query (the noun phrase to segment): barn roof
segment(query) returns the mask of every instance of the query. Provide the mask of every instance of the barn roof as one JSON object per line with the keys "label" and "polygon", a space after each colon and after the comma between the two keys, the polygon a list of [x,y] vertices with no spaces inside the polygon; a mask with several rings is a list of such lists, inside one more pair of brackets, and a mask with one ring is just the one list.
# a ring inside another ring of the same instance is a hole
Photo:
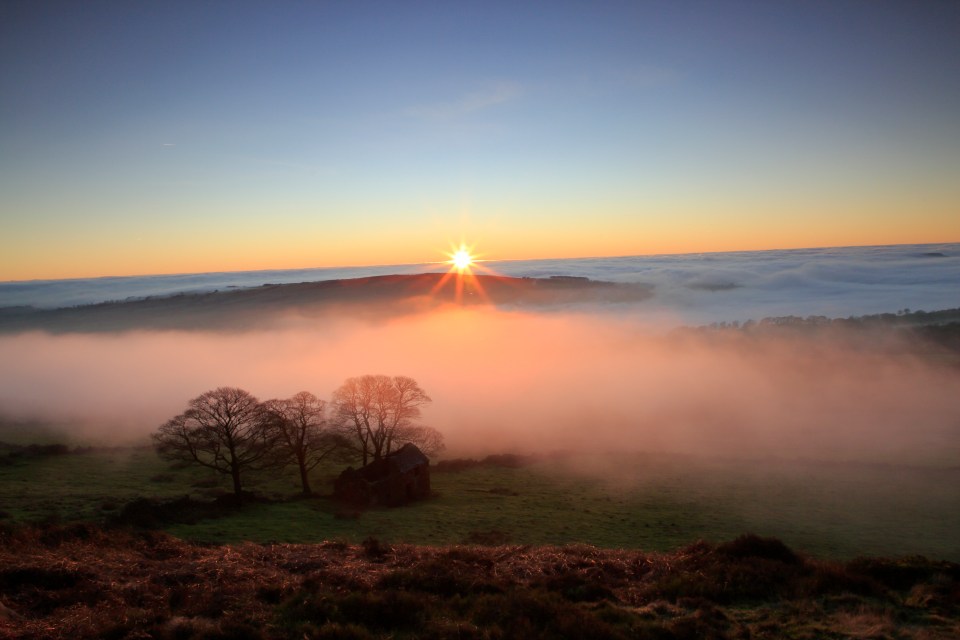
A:
{"label": "barn roof", "polygon": [[400,472],[405,472],[415,467],[422,465],[429,465],[429,460],[413,443],[407,443],[397,450],[387,455],[386,458],[390,460],[396,466]]}

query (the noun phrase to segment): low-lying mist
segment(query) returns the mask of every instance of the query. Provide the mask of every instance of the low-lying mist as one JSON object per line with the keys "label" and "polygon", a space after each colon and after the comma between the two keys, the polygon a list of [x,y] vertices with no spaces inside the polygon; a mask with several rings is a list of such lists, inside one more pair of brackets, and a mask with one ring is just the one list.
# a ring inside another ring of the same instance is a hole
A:
{"label": "low-lying mist", "polygon": [[236,333],[200,332],[133,332],[94,335],[30,333],[0,336],[0,415],[13,420],[36,419],[69,427],[71,442],[126,443],[142,441],[166,419],[184,410],[188,399],[217,386],[240,386],[262,399],[289,396],[304,389],[326,398],[346,377],[372,373],[412,375],[434,399],[424,413],[425,422],[445,434],[448,458],[506,452],[597,451],[656,451],[742,457],[774,457],[956,465],[960,459],[960,373],[897,349],[869,348],[838,335],[749,336],[736,333],[670,332],[613,314],[508,312],[479,308],[452,308],[377,322],[353,319],[289,320],[282,328]]}

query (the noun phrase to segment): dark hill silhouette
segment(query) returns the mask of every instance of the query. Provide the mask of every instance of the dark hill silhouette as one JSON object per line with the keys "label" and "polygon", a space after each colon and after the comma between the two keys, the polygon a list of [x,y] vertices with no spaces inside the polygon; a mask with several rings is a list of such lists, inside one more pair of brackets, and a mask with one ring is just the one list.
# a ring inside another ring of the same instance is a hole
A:
{"label": "dark hill silhouette", "polygon": [[276,285],[268,284],[254,288],[148,298],[140,300],[104,303],[56,309],[17,307],[0,308],[0,332],[8,333],[35,330],[54,332],[99,332],[141,329],[246,329],[268,324],[283,315],[318,316],[330,313],[358,314],[372,318],[416,312],[447,304],[545,308],[586,303],[624,303],[641,301],[651,296],[652,288],[646,285],[603,282],[574,277],[520,278],[486,275],[417,274],[382,276]]}

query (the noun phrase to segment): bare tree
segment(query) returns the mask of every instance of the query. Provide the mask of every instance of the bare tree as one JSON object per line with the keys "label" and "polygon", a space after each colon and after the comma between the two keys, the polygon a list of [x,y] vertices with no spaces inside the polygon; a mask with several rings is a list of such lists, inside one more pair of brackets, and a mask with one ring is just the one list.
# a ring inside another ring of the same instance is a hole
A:
{"label": "bare tree", "polygon": [[232,478],[234,494],[242,495],[241,472],[265,468],[277,465],[275,451],[277,433],[264,417],[260,404],[255,397],[242,389],[227,387],[220,387],[190,400],[186,411],[163,424],[153,436],[157,452],[167,459],[191,462],[207,467]]}
{"label": "bare tree", "polygon": [[276,429],[285,462],[294,462],[299,470],[303,494],[308,495],[312,493],[309,483],[309,472],[324,460],[338,457],[348,450],[350,444],[343,435],[332,430],[326,418],[327,403],[309,392],[303,391],[290,398],[283,400],[270,400],[263,403],[264,412],[272,426]]}
{"label": "bare tree", "polygon": [[430,397],[422,390],[414,379],[404,376],[366,375],[358,377],[348,378],[333,394],[333,416],[336,430],[349,439],[365,465],[371,460],[378,460],[409,441],[431,453],[443,449],[442,435],[434,429],[416,423],[421,415],[421,407],[431,402]]}

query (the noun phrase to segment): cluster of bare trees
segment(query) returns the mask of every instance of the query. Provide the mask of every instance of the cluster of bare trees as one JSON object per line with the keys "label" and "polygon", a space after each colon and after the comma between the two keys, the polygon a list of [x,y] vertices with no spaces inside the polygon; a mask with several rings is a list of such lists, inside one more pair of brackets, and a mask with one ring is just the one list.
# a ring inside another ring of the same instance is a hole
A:
{"label": "cluster of bare trees", "polygon": [[434,429],[420,424],[421,408],[432,401],[414,379],[403,376],[365,375],[346,380],[334,393],[330,403],[304,391],[286,399],[274,399],[261,402],[248,392],[238,388],[222,387],[205,393],[189,401],[187,410],[164,423],[153,436],[157,452],[168,459],[194,463],[231,477],[235,494],[242,494],[241,476],[244,472],[294,465],[298,468],[303,492],[310,494],[309,472],[326,459],[359,459],[364,464],[381,458],[408,442],[416,445],[429,456],[443,449],[442,435]]}

